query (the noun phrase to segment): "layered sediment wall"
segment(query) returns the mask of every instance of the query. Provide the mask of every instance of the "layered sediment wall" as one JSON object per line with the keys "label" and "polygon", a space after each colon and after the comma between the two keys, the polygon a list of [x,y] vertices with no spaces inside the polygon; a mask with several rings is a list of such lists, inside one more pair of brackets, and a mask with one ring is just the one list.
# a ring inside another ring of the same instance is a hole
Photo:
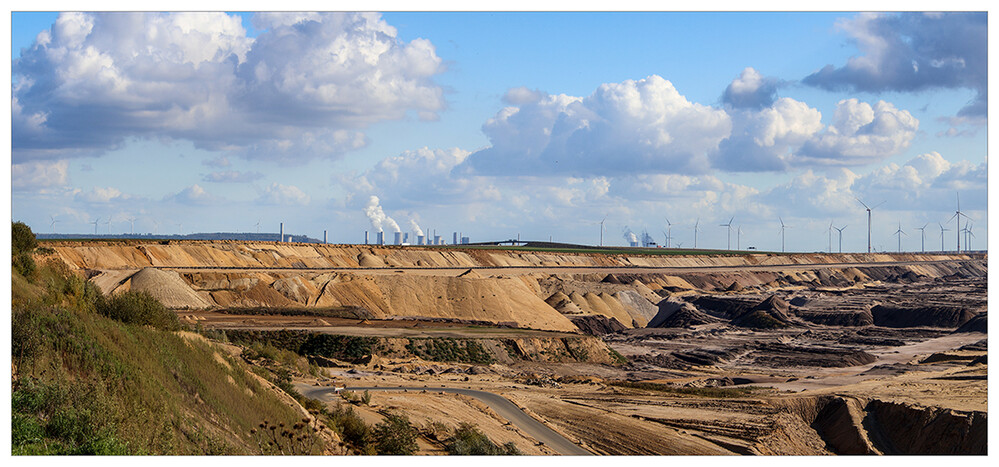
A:
{"label": "layered sediment wall", "polygon": [[464,248],[373,246],[214,241],[110,242],[52,242],[48,256],[84,273],[108,294],[134,289],[149,292],[173,309],[194,309],[244,307],[303,308],[353,307],[365,310],[373,318],[415,317],[454,319],[501,323],[523,328],[577,332],[580,328],[572,322],[592,322],[587,316],[607,318],[602,327],[644,327],[661,313],[660,302],[672,294],[688,292],[724,293],[763,292],[783,287],[850,287],[878,281],[920,280],[956,276],[984,276],[987,272],[984,256],[905,254],[811,254],[657,255],[538,252]]}

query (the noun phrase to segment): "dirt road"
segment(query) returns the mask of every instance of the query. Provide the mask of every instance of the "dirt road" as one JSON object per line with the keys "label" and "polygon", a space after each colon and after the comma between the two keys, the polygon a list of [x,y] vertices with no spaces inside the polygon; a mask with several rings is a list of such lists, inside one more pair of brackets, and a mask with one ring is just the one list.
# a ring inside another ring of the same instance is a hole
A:
{"label": "dirt road", "polygon": [[[520,408],[504,397],[490,392],[459,388],[437,387],[433,388],[419,387],[348,387],[350,391],[426,391],[453,393],[461,394],[475,398],[483,402],[498,414],[506,419],[523,431],[563,455],[593,455],[588,451],[582,448],[525,413]],[[335,392],[332,388],[324,387],[300,386],[299,390],[307,397],[314,398]]]}

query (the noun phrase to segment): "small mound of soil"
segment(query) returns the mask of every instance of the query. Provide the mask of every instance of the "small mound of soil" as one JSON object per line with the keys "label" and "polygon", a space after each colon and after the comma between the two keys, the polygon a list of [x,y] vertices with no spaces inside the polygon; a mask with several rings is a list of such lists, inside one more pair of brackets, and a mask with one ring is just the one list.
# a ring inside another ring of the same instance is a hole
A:
{"label": "small mound of soil", "polygon": [[613,274],[608,274],[608,275],[604,277],[601,281],[603,283],[619,284],[623,284],[624,282],[622,281],[617,277]]}
{"label": "small mound of soil", "polygon": [[941,306],[909,307],[894,305],[878,305],[870,309],[876,326],[896,328],[913,327],[928,327],[957,328],[975,318],[975,313],[966,308]]}
{"label": "small mound of soil", "polygon": [[595,336],[601,336],[609,334],[621,332],[627,329],[624,325],[614,318],[609,318],[602,315],[576,315],[569,318],[583,333]]}
{"label": "small mound of soil", "polygon": [[649,321],[647,327],[652,328],[677,328],[705,324],[722,322],[722,320],[702,312],[689,303],[683,302],[675,302],[668,300],[663,300],[658,305],[659,311],[655,317]]}
{"label": "small mound of soil", "polygon": [[956,330],[953,332],[958,333],[976,332],[988,333],[987,316],[987,312],[984,312],[977,315],[962,325]]}
{"label": "small mound of soil", "polygon": [[747,313],[737,317],[731,321],[731,324],[738,326],[760,329],[768,329],[783,328],[790,325],[790,320],[787,314],[789,307],[786,301],[775,295],[772,295],[754,307]]}
{"label": "small mound of soil", "polygon": [[134,291],[147,292],[168,308],[176,309],[181,308],[197,309],[211,307],[211,303],[196,292],[185,282],[177,272],[160,270],[155,268],[144,268],[130,278],[130,288]]}
{"label": "small mound of soil", "polygon": [[359,266],[367,268],[370,267],[385,267],[384,261],[380,258],[372,254],[368,253],[361,253],[357,258]]}

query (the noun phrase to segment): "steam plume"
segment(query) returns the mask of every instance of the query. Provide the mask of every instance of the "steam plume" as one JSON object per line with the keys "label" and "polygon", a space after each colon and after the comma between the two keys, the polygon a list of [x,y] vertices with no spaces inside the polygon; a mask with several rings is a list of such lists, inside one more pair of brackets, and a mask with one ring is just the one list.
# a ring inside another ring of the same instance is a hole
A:
{"label": "steam plume", "polygon": [[394,232],[400,232],[401,230],[395,220],[386,215],[379,204],[379,198],[376,196],[371,196],[365,209],[365,213],[374,228],[377,232],[383,232],[387,228],[391,229]]}
{"label": "steam plume", "polygon": [[410,219],[410,222],[412,230],[414,231],[417,236],[424,236],[424,233],[414,219]]}

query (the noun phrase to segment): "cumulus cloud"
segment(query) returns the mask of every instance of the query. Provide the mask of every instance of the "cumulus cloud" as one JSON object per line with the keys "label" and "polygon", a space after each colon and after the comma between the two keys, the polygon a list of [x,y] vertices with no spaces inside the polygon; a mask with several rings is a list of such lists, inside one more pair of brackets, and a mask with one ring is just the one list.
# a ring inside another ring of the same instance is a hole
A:
{"label": "cumulus cloud", "polygon": [[207,182],[220,183],[246,183],[254,181],[263,177],[263,174],[256,172],[226,171],[215,171],[204,176],[203,180]]}
{"label": "cumulus cloud", "polygon": [[225,168],[230,167],[231,163],[228,158],[223,155],[221,155],[214,158],[205,160],[201,163],[206,166],[216,168]]}
{"label": "cumulus cloud", "polygon": [[723,94],[722,101],[725,105],[734,108],[741,108],[760,109],[772,106],[775,100],[779,82],[776,78],[765,77],[751,67],[746,67],[737,79],[728,85]]}
{"label": "cumulus cloud", "polygon": [[822,128],[820,112],[804,103],[790,98],[781,98],[764,108],[730,109],[733,126],[732,134],[719,145],[719,150],[712,157],[714,166],[720,170],[731,171],[785,171],[794,161],[794,152]]}
{"label": "cumulus cloud", "polygon": [[12,164],[11,169],[11,181],[13,190],[35,190],[63,186],[67,184],[67,175],[68,163],[65,161],[48,162],[42,161]]}
{"label": "cumulus cloud", "polygon": [[830,90],[851,90],[871,92],[896,91],[917,91],[934,88],[963,88],[977,91],[977,98],[962,110],[959,115],[985,115],[987,110],[987,14],[983,12],[949,12],[932,14],[918,13],[864,14],[838,22],[837,27],[851,38],[862,54],[852,57],[841,67],[828,65],[802,80],[806,84]]}
{"label": "cumulus cloud", "polygon": [[426,147],[418,149],[405,151],[397,156],[387,157],[378,162],[374,167],[360,174],[350,174],[337,177],[340,183],[350,188],[352,192],[364,194],[378,194],[392,200],[398,206],[408,206],[414,204],[416,200],[427,199],[442,203],[458,198],[465,200],[479,199],[489,193],[493,187],[491,182],[481,177],[456,174],[452,174],[453,169],[464,161],[471,152],[458,148],[438,148],[432,149]]}
{"label": "cumulus cloud", "polygon": [[181,204],[190,205],[208,205],[217,204],[223,201],[223,198],[209,193],[197,183],[173,195],[168,196],[163,200],[168,201],[173,201]]}
{"label": "cumulus cloud", "polygon": [[731,120],[724,111],[688,101],[666,79],[653,75],[641,80],[602,84],[592,95],[585,98],[547,94],[516,88],[507,93],[505,101],[518,104],[503,109],[483,125],[483,132],[489,137],[492,146],[468,156],[464,169],[479,174],[507,175],[547,173],[578,176],[642,171],[702,173],[709,169],[708,153],[716,149],[718,144],[731,130]]}
{"label": "cumulus cloud", "polygon": [[281,205],[307,205],[311,200],[310,196],[294,185],[285,185],[277,183],[273,183],[266,188],[258,201],[266,204]]}
{"label": "cumulus cloud", "polygon": [[420,38],[406,43],[397,38],[396,31],[376,14],[336,13],[271,13],[259,18],[266,30],[254,39],[247,36],[238,16],[216,13],[66,13],[12,64],[12,116],[13,156],[15,161],[100,154],[120,146],[129,138],[166,138],[190,140],[200,149],[227,151],[243,157],[300,161],[315,157],[333,157],[366,144],[360,129],[378,121],[401,118],[412,111],[426,120],[444,108],[443,90],[432,81],[445,68],[431,43]]}
{"label": "cumulus cloud", "polygon": [[131,196],[122,192],[116,188],[112,187],[95,187],[88,191],[78,191],[75,195],[75,200],[80,202],[104,204],[119,201],[131,200]]}
{"label": "cumulus cloud", "polygon": [[806,164],[833,165],[860,165],[881,160],[898,152],[907,147],[914,137],[920,122],[907,111],[898,109],[892,104],[882,101],[877,102],[874,106],[853,98],[839,101],[835,114],[835,122],[823,131],[807,141],[798,152],[799,163]]}

